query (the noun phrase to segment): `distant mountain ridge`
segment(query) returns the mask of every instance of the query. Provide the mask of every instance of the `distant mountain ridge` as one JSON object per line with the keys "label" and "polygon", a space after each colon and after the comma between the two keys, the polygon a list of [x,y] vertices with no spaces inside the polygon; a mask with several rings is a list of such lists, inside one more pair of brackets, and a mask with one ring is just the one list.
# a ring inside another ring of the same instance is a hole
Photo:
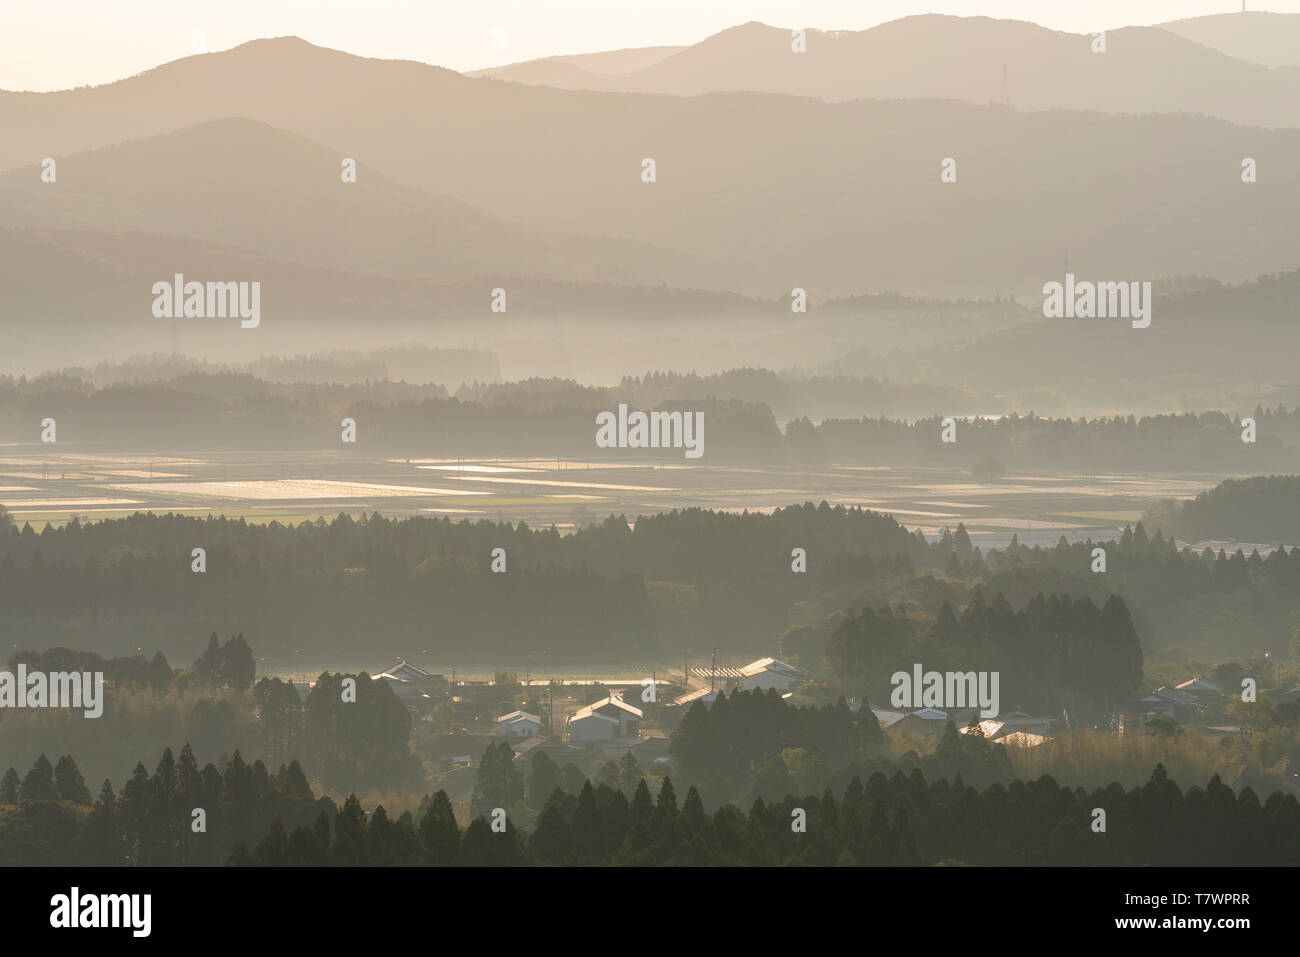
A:
{"label": "distant mountain ridge", "polygon": [[[68,153],[140,138],[148,145],[118,146],[117,162],[135,150],[140,167],[120,167],[136,193],[178,178],[147,166],[196,132],[165,143],[151,137],[237,116],[305,137],[322,148],[297,160],[313,190],[287,176],[292,140],[232,124],[214,142],[249,189],[240,209],[283,212],[296,196],[302,221],[321,227],[297,238],[277,222],[252,245],[280,258],[334,262],[358,240],[355,260],[405,276],[420,262],[422,224],[457,223],[465,242],[443,247],[448,271],[496,270],[555,278],[729,290],[767,299],[802,287],[816,298],[894,291],[951,297],[1034,293],[1061,272],[1064,257],[1102,278],[1200,274],[1231,282],[1295,267],[1300,260],[1294,227],[1300,212],[1300,131],[1243,128],[1200,116],[1109,115],[1093,112],[1025,112],[946,100],[856,100],[839,103],[764,93],[715,93],[693,96],[565,91],[470,77],[416,63],[366,60],[287,38],[181,60],[117,84],[61,94],[0,94],[0,165],[23,158],[25,191],[7,175],[8,210],[20,222],[41,226],[168,231],[138,209],[119,203],[100,186],[91,205],[58,198],[78,191],[77,159]],[[353,210],[337,182],[337,163],[354,156],[372,179],[357,189],[387,191],[388,209],[355,209],[357,228],[336,248],[328,242]],[[44,155],[64,161],[58,185],[40,184],[36,165]],[[1248,186],[1240,178],[1242,157],[1258,158],[1259,182]],[[195,161],[188,168],[214,178],[211,195],[223,194],[214,164]],[[227,243],[234,228],[217,208],[210,228]],[[940,183],[940,163],[949,156],[959,165],[957,183]],[[275,190],[255,175],[263,152],[276,181]],[[646,158],[656,161],[656,182],[641,179]],[[398,186],[430,194],[412,198]]]}
{"label": "distant mountain ridge", "polygon": [[421,281],[460,281],[485,276],[510,276],[564,281],[669,284],[677,288],[723,288],[745,284],[742,269],[616,237],[563,234],[506,222],[466,203],[399,184],[361,163],[356,183],[343,183],[340,155],[304,137],[253,120],[218,119],[156,137],[114,145],[60,159],[60,180],[46,185],[32,167],[0,174],[0,221],[11,227],[148,233],[186,237],[260,252],[277,261]]}
{"label": "distant mountain ridge", "polygon": [[[1120,113],[1196,112],[1241,124],[1277,127],[1300,127],[1300,69],[1293,64],[1273,69],[1224,52],[1212,41],[1227,28],[1193,25],[1184,28],[1190,36],[1179,35],[1176,23],[1165,27],[1128,27],[1107,31],[1105,53],[1094,52],[1092,36],[1055,31],[1022,21],[930,14],[897,19],[863,31],[805,31],[806,52],[792,51],[792,30],[753,22],[730,28],[641,68],[619,73],[587,71],[573,58],[554,58],[477,71],[473,75],[562,88],[691,96],[712,92],[745,91],[816,97],[825,100],[951,98],[979,104],[1003,102],[1005,74],[1007,102],[1022,110],[1081,109]],[[1289,35],[1300,37],[1300,14],[1285,20]],[[1249,48],[1245,41],[1229,47]]]}
{"label": "distant mountain ridge", "polygon": [[1300,14],[1253,11],[1242,11],[1184,19],[1158,24],[1160,28],[1237,58],[1271,67],[1300,65]]}
{"label": "distant mountain ridge", "polygon": [[[0,175],[0,218],[21,257],[38,259],[72,235],[120,235],[120,247],[70,259],[71,298],[110,262],[121,270],[145,247],[158,267],[166,236],[188,241],[170,251],[265,262],[272,271],[318,272],[336,295],[325,303],[308,282],[286,282],[301,314],[373,309],[418,315],[418,288],[467,282],[482,303],[484,282],[496,276],[575,287],[618,310],[597,288],[701,290],[693,302],[728,293],[786,315],[794,289],[807,290],[814,311],[790,325],[839,333],[815,307],[831,298],[883,293],[947,297],[1037,296],[1044,282],[1062,279],[1067,260],[1082,279],[1144,280],[1191,273],[1233,283],[1300,264],[1300,130],[1242,127],[1204,116],[1020,110],[932,97],[830,101],[778,93],[728,92],[681,96],[659,93],[568,91],[466,76],[424,64],[366,59],[282,37],[176,61],[110,85],[49,94],[0,94],[0,165],[22,163]],[[1191,63],[1229,67],[1233,76],[1275,74],[1156,29],[1113,30],[1105,55],[1077,49],[1082,38],[1021,23],[974,18],[914,17],[860,33],[810,33],[808,54],[789,53],[789,32],[749,23],[682,50],[625,51],[568,58],[579,68],[652,60],[634,72],[708,81],[712,67],[760,46],[821,82],[829,57],[817,44],[884,47],[883,59],[857,58],[872,71],[902,55],[907,77],[946,82],[990,54],[974,40],[987,35],[1032,57],[1052,56],[1061,77],[1098,69],[1126,76],[1135,46],[1176,50]],[[43,302],[34,282],[58,283],[52,273],[12,271],[11,301]],[[38,163],[46,155],[59,162],[58,183],[42,183]],[[338,163],[356,157],[360,182],[341,184]],[[1241,182],[1244,157],[1258,159],[1258,183]],[[940,182],[940,163],[954,161],[957,182]],[[642,180],[645,160],[656,163],[656,182]],[[635,312],[648,298],[635,291],[627,307]],[[949,65],[937,54],[962,48]],[[1155,88],[1184,83],[1173,74]]]}

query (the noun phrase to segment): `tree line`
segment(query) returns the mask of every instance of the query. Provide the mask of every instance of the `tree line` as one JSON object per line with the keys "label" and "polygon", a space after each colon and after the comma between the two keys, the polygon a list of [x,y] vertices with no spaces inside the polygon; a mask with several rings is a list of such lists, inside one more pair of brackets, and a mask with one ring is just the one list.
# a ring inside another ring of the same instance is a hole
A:
{"label": "tree line", "polygon": [[[355,637],[381,615],[386,624],[384,655],[471,656],[482,664],[518,659],[520,652],[596,662],[675,656],[683,646],[753,651],[756,635],[774,646],[786,629],[801,629],[810,647],[784,649],[816,668],[827,633],[819,623],[848,609],[907,603],[920,628],[940,614],[945,601],[956,612],[982,595],[1003,594],[1014,610],[1022,609],[1038,594],[1090,600],[1100,608],[1119,594],[1148,654],[1179,644],[1222,660],[1271,645],[1282,654],[1300,614],[1300,552],[1282,547],[1268,555],[1194,554],[1139,522],[1108,542],[1061,541],[1054,547],[1011,545],[981,553],[961,525],[931,543],[884,514],[822,502],[742,515],[692,508],[638,517],[615,515],[566,535],[520,523],[424,517],[389,519],[376,514],[288,525],[141,513],[126,518],[35,529],[0,514],[0,627],[34,647],[84,647],[86,621],[96,621],[95,651],[115,655],[147,646],[175,655],[211,631],[248,634],[262,652],[283,662],[301,649],[332,654],[355,649]],[[491,574],[491,552],[500,546],[508,552],[510,574]],[[199,544],[207,550],[207,574],[192,573],[189,552]],[[791,552],[806,549],[808,574],[791,574]],[[1106,574],[1092,570],[1098,545],[1105,545]]]}
{"label": "tree line", "polygon": [[10,760],[30,760],[31,755],[56,748],[79,752],[97,775],[168,740],[185,739],[197,754],[215,757],[223,765],[233,751],[256,756],[277,764],[300,760],[306,774],[334,791],[419,787],[424,778],[423,764],[411,750],[412,716],[385,682],[372,680],[368,674],[322,673],[304,694],[280,677],[256,677],[256,659],[242,633],[221,642],[214,633],[191,667],[172,669],[162,655],[106,659],[92,653],[56,648],[43,652],[18,652],[8,660],[11,672],[21,661],[30,671],[102,671],[105,676],[105,699],[100,719],[86,721],[76,710],[10,711],[0,723],[0,752]]}
{"label": "tree line", "polygon": [[1062,788],[1049,776],[976,787],[957,777],[929,778],[919,769],[855,776],[840,789],[708,808],[694,785],[680,799],[670,778],[663,779],[654,795],[642,777],[631,790],[586,780],[576,794],[555,788],[530,829],[494,813],[476,815],[462,827],[444,790],[425,797],[418,809],[393,818],[381,804],[366,812],[354,794],[339,805],[327,797],[316,798],[295,763],[271,773],[260,761],[250,766],[236,753],[223,768],[198,765],[187,747],[178,758],[166,750],[152,775],[139,764],[119,796],[106,781],[93,802],[70,757],[60,759],[61,773],[43,756],[17,785],[12,768],[0,783],[0,862],[5,865],[176,866],[508,866],[544,865],[701,866],[922,866],[949,862],[991,866],[1294,866],[1300,863],[1300,802],[1277,791],[1263,801],[1248,787],[1235,792],[1217,777],[1183,791],[1158,764],[1143,787]]}
{"label": "tree line", "polygon": [[873,701],[888,701],[890,676],[899,670],[910,673],[913,662],[923,664],[926,670],[999,672],[1003,711],[1013,705],[1056,714],[1063,702],[1082,702],[1081,713],[1101,714],[1105,703],[1122,701],[1140,688],[1143,676],[1143,651],[1124,600],[1113,593],[1100,608],[1089,598],[1036,594],[1017,612],[1000,591],[989,603],[978,586],[959,615],[947,601],[929,626],[919,630],[902,608],[849,610],[826,643],[821,662],[842,687],[870,695]]}
{"label": "tree line", "polygon": [[[731,515],[694,508],[643,518],[632,529],[623,515],[566,535],[517,523],[367,516],[289,526],[138,513],[125,519],[36,530],[0,520],[0,625],[35,646],[82,645],[85,621],[96,620],[96,648],[110,650],[151,646],[170,652],[191,645],[195,630],[249,634],[262,652],[283,659],[299,649],[328,653],[355,650],[355,637],[383,618],[386,654],[413,654],[434,646],[442,656],[473,654],[478,662],[517,658],[521,648],[571,660],[642,660],[656,656],[658,642],[671,639],[674,656],[682,639],[680,628],[723,645],[787,621],[792,607],[816,585],[790,571],[791,551],[797,544],[819,557],[852,548],[924,555],[926,545],[889,518],[865,511],[807,504],[770,515]],[[666,624],[652,614],[650,581],[683,582],[691,587],[689,612]],[[491,574],[491,552],[501,546],[508,554],[509,574]],[[199,544],[207,550],[207,573],[192,573],[189,552]]]}
{"label": "tree line", "polygon": [[[1135,416],[1045,418],[1032,413],[961,419],[955,443],[940,441],[945,417],[966,415],[983,402],[958,388],[883,386],[875,380],[787,382],[761,370],[737,370],[715,377],[646,376],[607,390],[559,379],[468,386],[455,398],[438,384],[417,385],[383,380],[346,385],[272,382],[249,373],[194,371],[160,382],[115,382],[101,386],[72,374],[54,374],[34,379],[0,377],[0,442],[36,443],[45,417],[57,420],[60,440],[102,449],[315,449],[340,447],[340,419],[347,415],[358,422],[356,448],[398,455],[437,453],[442,456],[609,458],[659,460],[665,450],[626,448],[613,453],[595,446],[595,415],[625,401],[654,408],[702,412],[707,422],[706,462],[812,467],[830,462],[968,468],[990,457],[1008,467],[1098,472],[1295,470],[1300,464],[1300,408],[1255,409],[1257,435],[1253,443],[1242,442],[1241,414],[1223,411]],[[830,407],[858,410],[875,405],[876,415],[809,417]],[[885,418],[890,404],[905,402],[925,415],[919,418]],[[782,429],[775,408],[789,419]]]}
{"label": "tree line", "polygon": [[1145,515],[1147,521],[1167,534],[1191,542],[1211,540],[1239,540],[1262,544],[1300,545],[1300,475],[1271,475],[1227,480],[1190,500],[1162,502]]}

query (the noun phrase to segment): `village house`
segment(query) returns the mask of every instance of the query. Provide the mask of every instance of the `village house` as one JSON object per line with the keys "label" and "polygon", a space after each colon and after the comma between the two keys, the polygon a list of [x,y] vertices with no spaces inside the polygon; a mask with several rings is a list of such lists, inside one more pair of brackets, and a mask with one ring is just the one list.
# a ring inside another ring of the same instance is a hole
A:
{"label": "village house", "polygon": [[628,704],[620,697],[612,695],[572,713],[566,720],[566,737],[570,742],[591,741],[602,741],[617,738],[637,738],[639,734],[639,724],[643,717],[642,711]]}
{"label": "village house", "polygon": [[617,762],[630,753],[643,768],[669,760],[671,738],[664,736],[648,736],[644,734],[639,739],[631,741],[616,739],[595,742],[594,746],[609,760]]}
{"label": "village house", "polygon": [[765,691],[773,689],[784,694],[810,679],[809,673],[771,657],[763,657],[741,667],[714,665],[709,667],[691,668],[690,675],[699,678],[709,678],[712,687],[725,687],[727,691],[738,690],[748,691],[755,690]]}
{"label": "village house", "polygon": [[[985,738],[991,742],[999,742],[1019,746],[1034,746],[1041,743],[1053,731],[1054,719],[1047,717],[1034,717],[1020,711],[1010,711],[998,715],[997,717],[980,721],[977,726]],[[963,733],[972,733],[971,728],[967,726],[960,729]]]}
{"label": "village house", "polygon": [[895,734],[916,735],[927,737],[941,735],[950,719],[948,712],[934,708],[921,708],[903,714],[902,718],[892,721],[885,730]]}
{"label": "village house", "polygon": [[807,680],[807,674],[801,670],[771,657],[757,659],[740,669],[740,690],[768,690],[774,688],[781,692],[787,692]]}
{"label": "village house", "polygon": [[577,749],[567,745],[555,738],[532,737],[516,743],[512,743],[516,761],[527,760],[526,767],[531,765],[532,758],[537,754],[544,754],[554,762],[558,767],[562,768],[569,764],[578,762],[582,753]]}
{"label": "village house", "polygon": [[430,698],[432,692],[445,691],[447,686],[445,676],[426,672],[410,664],[404,659],[400,659],[397,663],[384,671],[371,676],[372,681],[382,681],[391,689],[401,702],[411,708]]}
{"label": "village house", "polygon": [[1143,723],[1155,716],[1163,716],[1182,724],[1188,723],[1200,710],[1200,706],[1193,696],[1174,689],[1162,686],[1138,701],[1138,709]]}
{"label": "village house", "polygon": [[524,739],[533,737],[537,735],[541,725],[541,717],[516,710],[496,718],[498,735],[514,738]]}
{"label": "village house", "polygon": [[711,705],[717,698],[720,692],[714,689],[700,688],[688,692],[679,696],[668,703],[667,707],[681,707],[688,708],[697,701],[701,701],[707,705]]}
{"label": "village house", "polygon": [[642,766],[663,762],[670,760],[671,739],[663,736],[644,737],[638,742],[633,744],[629,749],[633,755]]}
{"label": "village house", "polygon": [[1260,693],[1270,701],[1275,706],[1286,704],[1295,704],[1300,703],[1300,685],[1289,690],[1285,691],[1281,689],[1260,689]]}
{"label": "village house", "polygon": [[1225,692],[1223,688],[1217,681],[1202,676],[1198,676],[1176,685],[1176,690],[1186,694],[1196,695],[1200,694],[1213,695],[1221,695]]}
{"label": "village house", "polygon": [[997,742],[1007,747],[1030,748],[1042,746],[1049,740],[1047,736],[1028,732],[1011,732],[1000,737]]}
{"label": "village house", "polygon": [[1174,690],[1191,698],[1198,703],[1203,705],[1224,695],[1224,689],[1217,681],[1202,676],[1198,676],[1176,685]]}
{"label": "village house", "polygon": [[[875,717],[883,730],[889,730],[897,723],[907,716],[905,712],[870,707],[869,709]],[[856,708],[853,701],[849,703],[850,710],[856,712],[861,710],[861,699],[854,699],[857,704]]]}

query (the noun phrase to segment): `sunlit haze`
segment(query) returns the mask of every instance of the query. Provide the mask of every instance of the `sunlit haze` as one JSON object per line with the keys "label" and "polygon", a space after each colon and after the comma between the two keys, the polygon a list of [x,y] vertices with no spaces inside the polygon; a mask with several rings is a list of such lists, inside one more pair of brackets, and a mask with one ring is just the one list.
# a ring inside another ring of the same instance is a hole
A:
{"label": "sunlit haze", "polygon": [[[7,3],[0,40],[0,90],[52,90],[114,81],[191,53],[196,29],[203,31],[208,51],[223,50],[256,38],[297,35],[312,43],[369,57],[411,59],[462,71],[549,56],[646,46],[691,44],[726,28],[752,20],[783,27],[858,31],[892,19],[927,13],[1026,20],[1061,31],[1087,32],[1239,10],[1234,4],[1207,0],[1095,0],[1074,4],[1036,0],[928,0],[811,0],[787,2],[664,0],[556,0],[228,0],[44,0],[38,3]],[[1265,9],[1277,12],[1300,12],[1300,1],[1271,0]],[[504,31],[504,49],[494,49],[493,30]]]}

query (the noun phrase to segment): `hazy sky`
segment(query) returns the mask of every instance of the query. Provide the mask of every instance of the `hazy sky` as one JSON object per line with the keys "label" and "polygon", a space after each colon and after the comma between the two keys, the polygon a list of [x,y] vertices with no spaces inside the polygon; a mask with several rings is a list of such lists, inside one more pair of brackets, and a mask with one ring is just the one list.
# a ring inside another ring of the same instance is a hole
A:
{"label": "hazy sky", "polygon": [[[860,29],[903,16],[928,12],[1030,20],[1055,29],[1077,32],[1240,10],[1240,3],[1205,0],[787,0],[778,3],[755,0],[329,0],[5,0],[0,25],[0,90],[49,90],[111,81],[190,54],[200,29],[208,51],[223,50],[254,38],[295,34],[316,44],[371,57],[412,59],[463,70],[553,55],[641,46],[692,43],[728,27],[752,20],[785,27],[803,26],[824,29]],[[1250,2],[1248,8],[1300,13],[1300,0],[1267,0],[1267,4]],[[504,31],[505,50],[493,50],[493,30]]]}

